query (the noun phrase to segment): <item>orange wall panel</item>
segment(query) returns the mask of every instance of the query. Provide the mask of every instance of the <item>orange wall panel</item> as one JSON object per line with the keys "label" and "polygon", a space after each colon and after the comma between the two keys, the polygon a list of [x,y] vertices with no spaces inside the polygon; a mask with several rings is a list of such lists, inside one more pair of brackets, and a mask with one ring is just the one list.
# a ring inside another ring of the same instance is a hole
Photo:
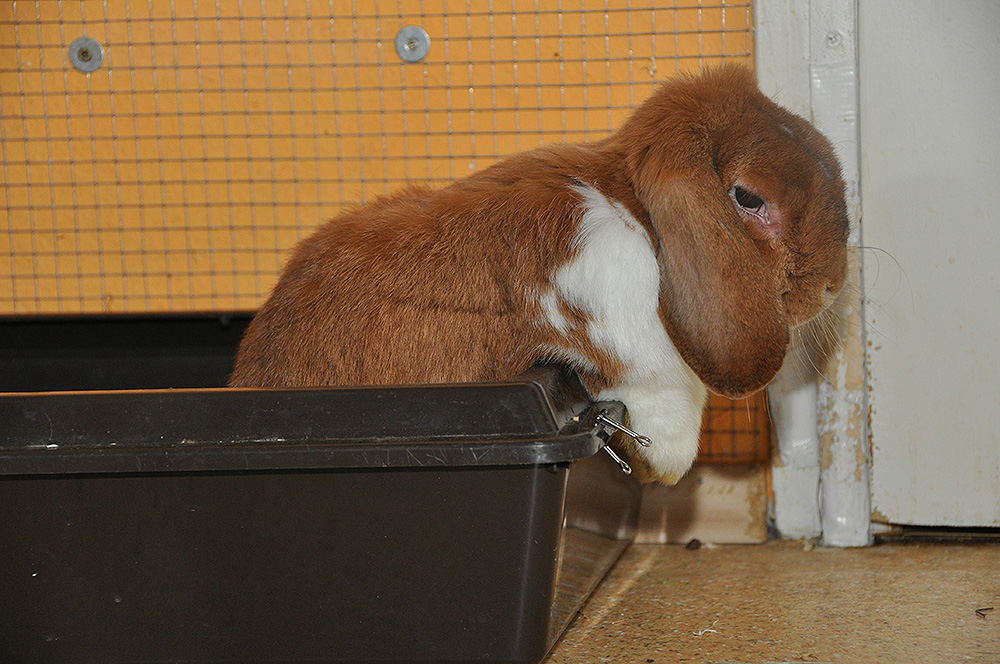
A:
{"label": "orange wall panel", "polygon": [[[638,6],[623,1],[563,3],[559,12],[534,1],[399,2],[393,7],[367,2],[275,1],[212,4],[187,0],[109,3],[78,1],[0,3],[0,135],[3,169],[0,211],[6,210],[9,231],[0,238],[0,313],[181,311],[255,308],[272,284],[288,249],[314,226],[342,209],[413,182],[438,185],[486,166],[504,155],[550,142],[592,140],[608,134],[663,78],[724,59],[751,60],[750,15],[747,3],[679,3]],[[431,53],[419,64],[402,63],[393,46],[396,31],[410,24],[423,26],[431,35]],[[104,64],[89,75],[73,69],[66,54],[70,42],[86,34],[104,46]]]}
{"label": "orange wall panel", "polygon": [[[748,2],[635,3],[624,0],[564,0],[557,11],[536,0],[472,0],[468,2],[273,0],[216,3],[192,0],[20,2],[0,2],[0,212],[8,221],[0,237],[0,314],[230,310],[255,308],[272,286],[290,247],[318,224],[342,210],[411,183],[439,185],[485,167],[501,157],[546,143],[600,139],[616,127],[660,82],[680,72],[728,60],[752,62],[751,16]],[[706,414],[703,459],[765,458],[766,421],[762,398],[742,403],[716,399]],[[432,36],[430,54],[420,63],[404,63],[394,49],[395,34],[405,25],[420,25]],[[76,70],[67,58],[70,43],[85,34],[104,46],[104,64],[89,75]]]}

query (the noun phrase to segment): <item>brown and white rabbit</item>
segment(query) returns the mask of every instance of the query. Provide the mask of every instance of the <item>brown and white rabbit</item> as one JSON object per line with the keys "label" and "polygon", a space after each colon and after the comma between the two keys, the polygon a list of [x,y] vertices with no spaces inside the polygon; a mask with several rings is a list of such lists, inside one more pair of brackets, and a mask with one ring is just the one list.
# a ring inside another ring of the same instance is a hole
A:
{"label": "brown and white rabbit", "polygon": [[550,146],[514,156],[439,190],[413,188],[332,219],[298,245],[274,290],[248,328],[237,358],[230,385],[268,387],[504,380],[516,376],[540,359],[560,360],[576,368],[596,398],[622,400],[630,411],[632,427],[653,440],[647,449],[627,443],[625,451],[645,478],[673,483],[687,471],[696,455],[706,388],[734,398],[765,387],[782,365],[791,330],[826,308],[844,284],[848,227],[843,182],[831,145],[813,126],[764,97],[747,69],[727,66],[665,83],[609,138],[588,144]]}

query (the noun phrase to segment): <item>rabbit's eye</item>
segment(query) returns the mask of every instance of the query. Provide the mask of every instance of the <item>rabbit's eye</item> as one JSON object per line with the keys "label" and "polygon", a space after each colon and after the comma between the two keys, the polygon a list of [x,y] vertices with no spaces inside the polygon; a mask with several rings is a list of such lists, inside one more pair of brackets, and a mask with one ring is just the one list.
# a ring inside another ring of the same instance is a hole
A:
{"label": "rabbit's eye", "polygon": [[738,205],[750,211],[755,212],[759,211],[764,204],[764,200],[760,197],[749,190],[738,185],[735,185],[732,190],[732,196]]}
{"label": "rabbit's eye", "polygon": [[740,217],[751,227],[763,232],[769,238],[775,238],[781,233],[783,222],[783,215],[778,207],[750,189],[738,184],[732,187],[729,194]]}

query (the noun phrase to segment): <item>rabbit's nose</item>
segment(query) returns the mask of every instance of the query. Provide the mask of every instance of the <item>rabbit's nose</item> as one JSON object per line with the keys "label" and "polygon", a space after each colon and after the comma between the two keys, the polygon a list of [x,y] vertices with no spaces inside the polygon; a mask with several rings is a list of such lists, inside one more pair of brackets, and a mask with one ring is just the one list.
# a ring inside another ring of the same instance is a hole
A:
{"label": "rabbit's nose", "polygon": [[844,287],[847,280],[846,270],[827,280],[826,289],[826,293],[832,297],[836,297]]}

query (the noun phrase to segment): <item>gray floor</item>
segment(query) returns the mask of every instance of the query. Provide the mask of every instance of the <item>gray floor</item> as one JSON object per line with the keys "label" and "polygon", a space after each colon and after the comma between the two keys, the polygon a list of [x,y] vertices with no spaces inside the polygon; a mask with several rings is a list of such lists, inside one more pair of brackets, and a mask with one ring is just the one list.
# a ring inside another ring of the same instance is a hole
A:
{"label": "gray floor", "polygon": [[691,551],[682,546],[634,545],[628,549],[550,653],[548,664],[603,662],[669,663],[675,662],[734,663],[809,662],[845,662],[861,664],[962,663],[1000,664],[1000,546],[987,544],[892,544],[848,550],[806,547],[799,543],[776,542],[763,545],[706,547]]}

